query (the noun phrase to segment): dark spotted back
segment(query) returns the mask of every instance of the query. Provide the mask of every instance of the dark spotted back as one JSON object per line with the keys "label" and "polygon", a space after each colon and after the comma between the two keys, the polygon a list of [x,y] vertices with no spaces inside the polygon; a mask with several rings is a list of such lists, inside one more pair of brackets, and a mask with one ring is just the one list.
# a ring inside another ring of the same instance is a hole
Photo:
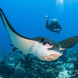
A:
{"label": "dark spotted back", "polygon": [[78,36],[74,36],[76,37],[73,37],[63,40],[57,43],[62,47],[60,48],[70,48],[74,46],[78,41]]}
{"label": "dark spotted back", "polygon": [[32,39],[35,40],[43,44],[44,45],[47,43],[51,45],[53,45],[54,48],[52,49],[55,49],[59,47],[59,45],[54,41],[47,38],[41,37],[36,37]]}

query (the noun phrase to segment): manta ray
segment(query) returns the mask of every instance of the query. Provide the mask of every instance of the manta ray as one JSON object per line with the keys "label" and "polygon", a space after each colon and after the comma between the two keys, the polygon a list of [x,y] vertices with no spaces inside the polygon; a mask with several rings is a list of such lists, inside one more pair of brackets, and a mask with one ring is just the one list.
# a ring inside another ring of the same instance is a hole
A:
{"label": "manta ray", "polygon": [[56,59],[63,55],[64,54],[59,51],[64,50],[72,47],[76,44],[78,40],[78,36],[73,37],[63,40],[59,42],[56,42],[47,38],[42,37],[28,38],[23,36],[16,32],[8,21],[4,13],[0,7],[0,16],[4,25],[4,26],[7,31],[11,42],[13,46],[19,49],[24,55],[31,54],[35,56],[39,59],[45,61],[51,61]]}

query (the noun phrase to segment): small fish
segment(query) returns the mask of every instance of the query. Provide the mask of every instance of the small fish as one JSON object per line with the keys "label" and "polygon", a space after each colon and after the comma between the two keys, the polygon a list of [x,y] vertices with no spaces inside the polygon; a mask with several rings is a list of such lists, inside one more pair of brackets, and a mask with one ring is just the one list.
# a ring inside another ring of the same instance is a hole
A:
{"label": "small fish", "polygon": [[15,47],[14,46],[13,44],[9,44],[9,46],[12,46],[12,51],[15,51],[19,49]]}
{"label": "small fish", "polygon": [[[45,61],[51,61],[56,59],[60,57],[61,55],[62,57],[62,53],[60,53],[60,48],[63,48],[62,46],[64,46],[62,44],[66,43],[65,40],[57,43],[49,39],[41,37],[39,39],[38,37],[30,39],[31,38],[24,37],[15,31],[10,24],[7,19],[2,10],[1,8],[0,11],[0,15],[5,28],[6,28],[7,31],[12,44],[13,44],[13,46],[21,51],[24,55],[31,54],[35,56],[39,59]],[[68,46],[64,47],[66,49],[69,47],[66,47]],[[71,44],[70,42],[70,45],[72,48]],[[60,44],[60,47],[59,46]]]}

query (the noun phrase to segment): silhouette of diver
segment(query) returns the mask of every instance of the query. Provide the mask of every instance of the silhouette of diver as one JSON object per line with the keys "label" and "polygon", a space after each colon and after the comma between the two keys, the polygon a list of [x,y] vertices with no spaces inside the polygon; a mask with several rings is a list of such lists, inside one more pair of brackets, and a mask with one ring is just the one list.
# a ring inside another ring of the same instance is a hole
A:
{"label": "silhouette of diver", "polygon": [[46,17],[46,28],[53,32],[59,33],[60,32],[62,28],[59,24],[57,20],[58,19],[52,19],[50,23],[49,21],[49,17],[47,15]]}

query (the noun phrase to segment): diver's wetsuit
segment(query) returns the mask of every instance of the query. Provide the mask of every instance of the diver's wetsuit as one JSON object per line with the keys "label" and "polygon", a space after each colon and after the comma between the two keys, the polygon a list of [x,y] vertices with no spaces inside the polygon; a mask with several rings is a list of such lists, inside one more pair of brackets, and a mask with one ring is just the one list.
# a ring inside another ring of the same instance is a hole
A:
{"label": "diver's wetsuit", "polygon": [[60,32],[62,28],[61,27],[57,21],[51,22],[50,25],[48,19],[46,22],[46,28],[53,32]]}

